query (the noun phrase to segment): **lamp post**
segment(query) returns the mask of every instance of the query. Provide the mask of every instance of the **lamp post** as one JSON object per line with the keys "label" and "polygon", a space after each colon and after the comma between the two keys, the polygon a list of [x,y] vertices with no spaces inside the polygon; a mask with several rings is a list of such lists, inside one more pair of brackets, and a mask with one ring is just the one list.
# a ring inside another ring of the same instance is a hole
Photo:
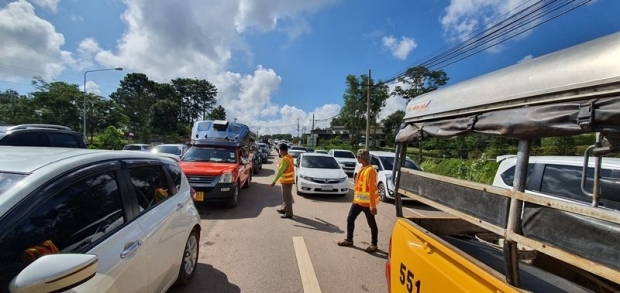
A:
{"label": "lamp post", "polygon": [[92,70],[84,71],[83,95],[83,138],[85,142],[87,137],[86,126],[86,99],[87,95],[86,90],[86,77],[87,73],[91,72],[108,71],[116,70],[117,71],[121,71],[124,69],[119,67],[118,68],[100,69]]}

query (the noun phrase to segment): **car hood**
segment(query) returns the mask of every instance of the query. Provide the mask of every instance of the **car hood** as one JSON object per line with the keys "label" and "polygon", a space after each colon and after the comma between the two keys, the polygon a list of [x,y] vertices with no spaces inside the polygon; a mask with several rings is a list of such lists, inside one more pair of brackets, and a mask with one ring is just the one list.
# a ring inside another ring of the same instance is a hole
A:
{"label": "car hood", "polygon": [[315,178],[340,178],[347,177],[346,173],[341,169],[327,169],[309,168],[305,168],[301,167],[303,168],[298,168],[298,174],[301,176],[307,176]]}
{"label": "car hood", "polygon": [[336,160],[340,163],[346,163],[344,162],[353,163],[357,163],[357,159],[353,158],[343,158],[335,157]]}
{"label": "car hood", "polygon": [[179,162],[179,164],[186,175],[210,175],[217,176],[227,172],[231,172],[237,168],[237,164],[231,163],[224,163],[202,162],[182,162]]}

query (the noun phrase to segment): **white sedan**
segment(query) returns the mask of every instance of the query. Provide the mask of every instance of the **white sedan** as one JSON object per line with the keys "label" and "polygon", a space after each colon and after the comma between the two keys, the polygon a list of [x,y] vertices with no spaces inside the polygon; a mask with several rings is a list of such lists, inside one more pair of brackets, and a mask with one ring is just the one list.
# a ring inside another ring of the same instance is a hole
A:
{"label": "white sedan", "polygon": [[299,157],[296,164],[296,190],[298,195],[307,194],[335,194],[343,196],[347,195],[349,190],[348,181],[348,177],[334,157],[327,154],[315,153],[302,153]]}
{"label": "white sedan", "polygon": [[165,292],[174,284],[184,285],[190,282],[194,276],[199,254],[200,218],[192,199],[193,191],[177,162],[171,159],[142,152],[119,152],[99,150],[29,147],[0,147],[0,292],[123,292]]}

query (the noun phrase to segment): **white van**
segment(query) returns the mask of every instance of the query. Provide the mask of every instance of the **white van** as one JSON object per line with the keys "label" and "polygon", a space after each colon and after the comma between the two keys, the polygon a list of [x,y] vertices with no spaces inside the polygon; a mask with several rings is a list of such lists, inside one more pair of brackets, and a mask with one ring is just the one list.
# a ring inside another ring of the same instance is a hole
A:
{"label": "white van", "polygon": [[[392,178],[392,172],[394,164],[395,154],[394,152],[377,151],[370,151],[370,163],[377,171],[377,181],[379,197],[381,201],[386,202],[394,199],[394,184]],[[406,168],[416,170],[422,170],[413,160],[407,157],[403,167]],[[354,180],[357,176],[357,174],[361,167],[361,164],[357,163],[354,173]],[[406,201],[413,199],[407,198],[402,199]]]}
{"label": "white van", "polygon": [[[584,158],[575,156],[531,156],[529,160],[525,191],[534,194],[550,196],[559,196],[571,200],[580,202],[591,203],[593,199],[584,193],[581,188],[581,183],[583,171]],[[496,159],[500,163],[492,185],[512,189],[517,156],[500,156]],[[620,158],[609,158],[607,157],[602,159],[601,171],[600,176],[610,178],[620,178]],[[591,192],[593,187],[594,164],[594,160],[590,160],[585,187],[586,191]],[[606,208],[620,210],[620,202],[601,199],[599,205]]]}

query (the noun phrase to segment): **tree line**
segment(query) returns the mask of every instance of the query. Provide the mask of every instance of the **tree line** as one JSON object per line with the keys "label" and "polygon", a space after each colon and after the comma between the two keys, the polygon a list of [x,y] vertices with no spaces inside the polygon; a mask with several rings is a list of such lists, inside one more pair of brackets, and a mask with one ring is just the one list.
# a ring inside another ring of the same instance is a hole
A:
{"label": "tree line", "polygon": [[0,93],[0,124],[23,124],[42,123],[63,125],[83,133],[82,118],[84,106],[86,110],[87,143],[93,143],[93,135],[104,132],[107,127],[112,126],[123,130],[127,134],[132,133],[136,140],[146,142],[154,135],[173,140],[190,136],[192,122],[198,119],[226,119],[226,110],[221,106],[216,106],[217,88],[207,80],[194,78],[176,78],[167,83],[155,82],[142,73],[130,73],[125,76],[118,87],[108,98],[91,93],[84,95],[78,85],[60,81],[48,82],[37,76],[32,81],[35,91],[24,95],[10,89]]}

